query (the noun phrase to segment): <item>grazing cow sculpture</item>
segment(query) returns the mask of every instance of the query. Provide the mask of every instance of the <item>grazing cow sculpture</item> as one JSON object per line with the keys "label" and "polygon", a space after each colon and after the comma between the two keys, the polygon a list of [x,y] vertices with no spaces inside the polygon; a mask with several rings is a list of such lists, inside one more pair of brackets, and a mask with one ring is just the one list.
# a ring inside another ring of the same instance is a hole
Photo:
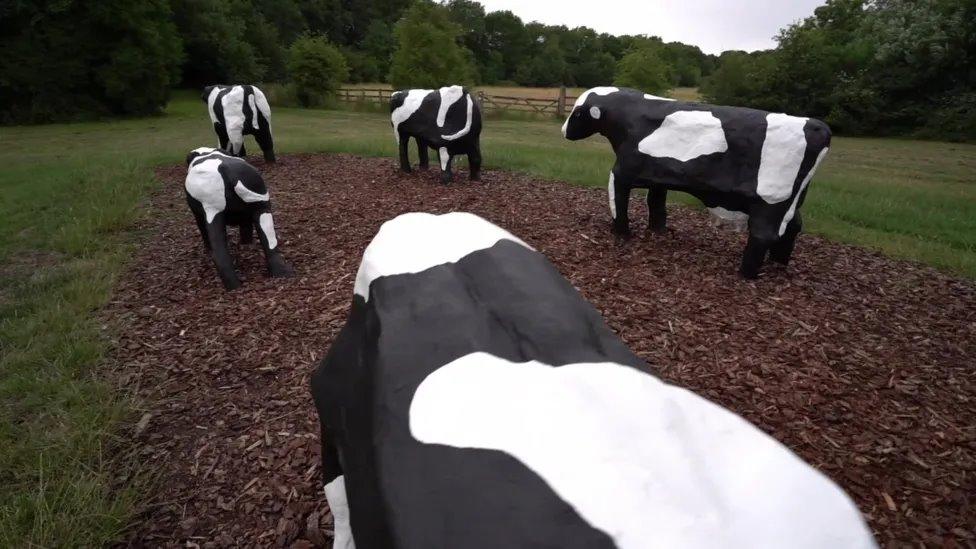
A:
{"label": "grazing cow sculpture", "polygon": [[253,135],[261,149],[267,162],[275,162],[274,146],[270,121],[271,117],[270,106],[264,94],[258,87],[250,85],[215,85],[204,88],[203,99],[207,104],[208,111],[218,138],[219,147],[232,155],[242,157],[246,155],[244,140],[244,135]]}
{"label": "grazing cow sculpture", "polygon": [[481,165],[480,136],[482,125],[480,106],[467,90],[460,86],[451,86],[433,90],[416,89],[396,91],[391,96],[391,120],[395,139],[399,146],[399,157],[401,169],[406,172],[411,171],[408,153],[408,144],[410,137],[415,138],[418,147],[421,170],[429,167],[428,147],[438,151],[442,173],[442,182],[447,183],[453,180],[451,166],[454,156],[468,155],[471,180],[479,181]]}
{"label": "grazing cow sculpture", "polygon": [[265,254],[270,277],[284,277],[292,275],[292,270],[284,261],[278,248],[278,241],[274,226],[268,189],[263,179],[256,169],[241,159],[212,148],[199,148],[190,152],[187,158],[188,171],[185,182],[186,198],[195,219],[205,247],[211,254],[222,282],[228,291],[242,286],[227,248],[226,225],[238,225],[242,243],[250,243],[253,238],[253,228],[257,226],[259,238]]}
{"label": "grazing cow sculpture", "polygon": [[325,493],[335,518],[336,548],[527,547],[579,548],[712,547],[874,547],[874,541],[855,506],[843,491],[776,441],[731,412],[688,391],[663,383],[604,323],[600,315],[547,260],[516,237],[472,214],[455,213],[438,216],[414,212],[385,223],[365,252],[356,279],[350,317],[312,377],[311,386],[320,419]]}
{"label": "grazing cow sculpture", "polygon": [[562,130],[566,139],[577,140],[599,133],[608,139],[616,155],[616,162],[610,174],[608,188],[614,233],[629,236],[628,203],[632,188],[648,188],[649,228],[654,231],[666,231],[666,196],[668,190],[679,190],[696,196],[707,206],[748,215],[749,239],[741,262],[741,274],[747,278],[756,278],[768,252],[771,260],[784,264],[789,263],[802,223],[799,209],[805,198],[810,181],[829,150],[831,133],[827,125],[816,120],[743,108],[715,106],[664,99],[626,88],[602,87],[588,90],[579,97]]}

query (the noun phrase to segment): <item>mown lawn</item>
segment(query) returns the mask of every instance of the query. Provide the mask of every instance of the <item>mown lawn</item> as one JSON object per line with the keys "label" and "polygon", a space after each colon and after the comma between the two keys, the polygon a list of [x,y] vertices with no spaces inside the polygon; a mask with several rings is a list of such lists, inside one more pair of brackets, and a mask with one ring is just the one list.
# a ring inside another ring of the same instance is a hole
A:
{"label": "mown lawn", "polygon": [[[107,337],[95,319],[95,311],[104,304],[134,242],[133,224],[154,181],[152,166],[180,163],[189,149],[214,142],[203,105],[190,93],[180,95],[162,117],[102,123],[0,128],[0,372],[0,547],[38,545],[97,546],[113,539],[131,519],[140,491],[108,486],[120,469],[136,473],[142,465],[120,453],[114,437],[124,440],[131,428],[135,405],[105,380]],[[828,161],[814,183],[804,213],[808,230],[842,241],[873,247],[895,256],[917,260],[976,279],[976,146],[893,140],[837,138]],[[561,139],[558,121],[488,120],[483,136],[486,166],[516,170],[587,186],[604,187],[613,158],[607,145],[598,139],[572,144]],[[280,152],[332,151],[393,157],[394,143],[386,114],[276,109],[273,122]],[[189,215],[172,222],[190,223]]]}

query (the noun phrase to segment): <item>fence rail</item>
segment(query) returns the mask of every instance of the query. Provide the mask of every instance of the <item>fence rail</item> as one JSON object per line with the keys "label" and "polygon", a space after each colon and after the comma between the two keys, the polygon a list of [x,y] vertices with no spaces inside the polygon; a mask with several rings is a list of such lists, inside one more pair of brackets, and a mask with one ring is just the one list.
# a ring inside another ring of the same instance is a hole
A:
{"label": "fence rail", "polygon": [[[556,96],[549,98],[538,98],[496,95],[490,94],[480,91],[473,93],[484,111],[504,111],[543,115],[549,115],[561,117],[566,115],[577,98],[566,94],[566,88],[560,88]],[[354,103],[388,103],[394,90],[378,88],[341,88],[337,91],[336,98],[340,101]]]}

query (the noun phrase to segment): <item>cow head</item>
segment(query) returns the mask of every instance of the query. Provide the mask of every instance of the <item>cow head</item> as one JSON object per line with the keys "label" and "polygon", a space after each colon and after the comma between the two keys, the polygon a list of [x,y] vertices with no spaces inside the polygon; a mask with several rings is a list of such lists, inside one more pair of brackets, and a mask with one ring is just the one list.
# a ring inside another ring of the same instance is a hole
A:
{"label": "cow head", "polygon": [[216,85],[212,85],[204,88],[201,97],[202,101],[207,102],[208,102],[210,94],[211,94],[213,89],[219,87]]}
{"label": "cow head", "polygon": [[186,158],[186,164],[189,166],[192,161],[197,157],[215,152],[218,149],[206,147],[202,147],[193,150],[189,152]]}
{"label": "cow head", "polygon": [[579,96],[572,111],[562,127],[562,133],[567,139],[575,141],[586,138],[600,131],[602,127],[603,111],[603,97],[621,91],[617,87],[597,87],[588,90]]}

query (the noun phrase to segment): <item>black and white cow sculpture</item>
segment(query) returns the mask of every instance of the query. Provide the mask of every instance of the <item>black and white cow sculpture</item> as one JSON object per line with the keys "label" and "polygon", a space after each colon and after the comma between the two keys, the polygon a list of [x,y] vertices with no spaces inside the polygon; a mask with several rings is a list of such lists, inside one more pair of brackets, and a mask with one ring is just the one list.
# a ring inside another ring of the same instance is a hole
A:
{"label": "black and white cow sculpture", "polygon": [[418,146],[421,170],[429,167],[428,147],[437,149],[442,171],[442,182],[447,183],[453,180],[451,166],[454,156],[468,155],[471,180],[479,181],[481,166],[480,135],[482,127],[480,107],[468,91],[460,86],[450,86],[435,90],[413,89],[394,92],[391,98],[391,120],[395,139],[399,146],[399,157],[401,169],[406,172],[411,171],[408,153],[408,142],[411,137],[415,138]]}
{"label": "black and white cow sculpture", "polygon": [[250,85],[215,85],[204,88],[203,98],[207,105],[220,148],[235,156],[244,157],[246,154],[244,142],[244,135],[253,135],[261,149],[267,162],[275,162],[274,146],[270,121],[271,117],[270,106],[264,94],[258,87]]}
{"label": "black and white cow sculpture", "polygon": [[250,243],[253,238],[253,232],[255,225],[266,257],[269,275],[273,277],[284,277],[292,275],[292,270],[286,263],[280,253],[272,216],[269,192],[263,179],[256,169],[241,159],[212,148],[199,148],[190,152],[187,158],[188,170],[185,182],[186,198],[200,232],[205,247],[210,252],[225,288],[231,290],[240,287],[241,283],[234,269],[234,263],[228,251],[226,229],[228,225],[239,226],[241,243]]}
{"label": "black and white cow sculpture", "polygon": [[843,491],[772,438],[733,413],[686,390],[665,384],[604,324],[601,316],[543,256],[514,236],[472,214],[455,213],[438,216],[412,212],[385,223],[366,250],[356,278],[350,317],[312,377],[311,386],[321,423],[325,494],[335,516],[336,548],[483,548],[516,547],[591,548],[712,547],[871,548],[875,543],[856,508]]}
{"label": "black and white cow sculpture", "polygon": [[707,206],[748,215],[749,239],[741,262],[741,274],[747,278],[756,278],[768,252],[771,260],[788,264],[802,225],[799,209],[803,202],[811,179],[828,152],[831,136],[828,125],[816,120],[743,108],[714,106],[664,99],[626,88],[602,87],[588,90],[579,97],[562,130],[566,139],[577,140],[599,133],[609,140],[617,156],[608,184],[614,233],[629,235],[628,204],[632,188],[648,188],[649,227],[656,232],[666,230],[666,195],[668,190],[684,191],[697,197]]}

